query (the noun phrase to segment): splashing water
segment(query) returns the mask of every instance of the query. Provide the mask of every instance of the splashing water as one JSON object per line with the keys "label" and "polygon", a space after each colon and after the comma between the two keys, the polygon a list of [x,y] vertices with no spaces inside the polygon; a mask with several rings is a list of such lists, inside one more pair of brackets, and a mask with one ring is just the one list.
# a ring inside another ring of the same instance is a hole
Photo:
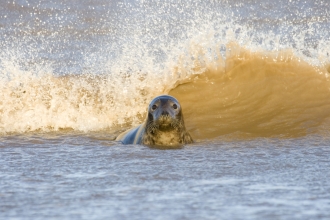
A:
{"label": "splashing water", "polygon": [[[234,4],[224,1],[220,3],[199,1],[189,3],[128,1],[105,4],[101,1],[85,6],[81,12],[68,1],[51,4],[34,1],[29,4],[5,3],[4,34],[0,44],[2,49],[0,63],[1,70],[0,134],[67,129],[86,131],[117,130],[119,125],[139,124],[143,119],[148,102],[156,95],[167,93],[175,95],[184,105],[184,110],[190,129],[199,138],[214,137],[224,134],[240,132],[256,135],[288,135],[313,131],[328,119],[329,99],[328,70],[329,60],[328,33],[326,27],[329,21],[321,6],[327,4],[320,0],[316,12],[309,12],[307,7],[313,7],[297,0],[290,7],[291,13],[280,11],[286,6],[268,2],[252,1],[248,12],[239,1]],[[267,10],[275,10],[287,17],[266,14]],[[299,6],[304,6],[307,10],[301,10]],[[21,16],[13,18],[18,12]]]}

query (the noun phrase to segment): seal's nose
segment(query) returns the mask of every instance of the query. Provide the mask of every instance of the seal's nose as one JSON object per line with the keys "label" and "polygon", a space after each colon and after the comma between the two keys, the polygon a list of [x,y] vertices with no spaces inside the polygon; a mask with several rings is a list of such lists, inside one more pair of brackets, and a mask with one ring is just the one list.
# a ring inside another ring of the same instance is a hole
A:
{"label": "seal's nose", "polygon": [[166,111],[162,111],[162,114],[160,115],[166,116],[170,114]]}

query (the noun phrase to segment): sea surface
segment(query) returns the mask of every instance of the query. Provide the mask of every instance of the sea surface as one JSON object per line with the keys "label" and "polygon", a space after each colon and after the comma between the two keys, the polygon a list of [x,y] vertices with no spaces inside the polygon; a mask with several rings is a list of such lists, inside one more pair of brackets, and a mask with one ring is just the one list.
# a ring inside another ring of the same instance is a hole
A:
{"label": "sea surface", "polygon": [[[159,0],[60,0],[56,1],[36,0],[2,0],[0,4],[0,219],[291,219],[330,219],[330,12],[330,2],[326,0],[189,0],[185,1]],[[181,104],[186,126],[195,142],[175,149],[161,149],[138,145],[124,145],[114,140],[118,134],[145,121],[147,105],[155,96],[167,94],[177,97]]]}

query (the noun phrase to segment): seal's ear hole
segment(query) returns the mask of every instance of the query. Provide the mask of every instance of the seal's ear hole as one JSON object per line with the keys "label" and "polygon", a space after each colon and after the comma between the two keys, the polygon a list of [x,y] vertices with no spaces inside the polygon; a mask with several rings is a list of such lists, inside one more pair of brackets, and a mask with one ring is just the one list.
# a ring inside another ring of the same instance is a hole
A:
{"label": "seal's ear hole", "polygon": [[173,104],[173,108],[176,109],[179,107],[175,104]]}
{"label": "seal's ear hole", "polygon": [[152,105],[152,110],[153,110],[157,109],[157,105]]}

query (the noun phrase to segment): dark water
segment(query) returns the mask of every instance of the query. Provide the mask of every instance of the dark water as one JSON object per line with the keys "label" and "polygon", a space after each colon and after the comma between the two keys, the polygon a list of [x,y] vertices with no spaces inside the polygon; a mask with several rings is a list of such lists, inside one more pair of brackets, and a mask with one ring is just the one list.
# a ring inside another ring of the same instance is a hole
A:
{"label": "dark water", "polygon": [[[256,0],[239,1],[73,1],[10,0],[0,2],[0,219],[330,219],[330,143],[329,139],[330,113],[329,2],[325,0],[260,1]],[[143,122],[149,100],[163,93],[176,96],[182,105],[187,128],[196,142],[179,149],[158,149],[137,145],[125,146],[113,141],[119,132]]]}

